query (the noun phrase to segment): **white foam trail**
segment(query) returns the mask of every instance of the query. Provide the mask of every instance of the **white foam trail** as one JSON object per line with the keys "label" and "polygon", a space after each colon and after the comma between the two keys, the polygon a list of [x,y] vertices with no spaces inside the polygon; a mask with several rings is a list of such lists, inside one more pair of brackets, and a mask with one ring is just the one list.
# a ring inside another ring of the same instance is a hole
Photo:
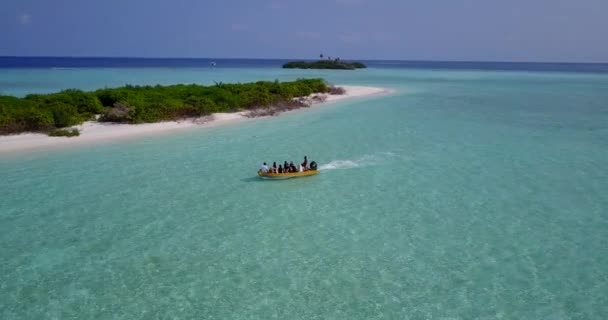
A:
{"label": "white foam trail", "polygon": [[320,165],[318,169],[319,170],[325,170],[344,169],[355,168],[361,166],[356,161],[346,160],[335,160],[326,164]]}
{"label": "white foam trail", "polygon": [[357,159],[349,160],[334,160],[328,163],[319,166],[318,170],[325,170],[348,169],[370,166],[374,165],[378,165],[389,159],[386,158],[392,158],[396,156],[393,152],[381,152],[374,155],[366,155],[361,157]]}

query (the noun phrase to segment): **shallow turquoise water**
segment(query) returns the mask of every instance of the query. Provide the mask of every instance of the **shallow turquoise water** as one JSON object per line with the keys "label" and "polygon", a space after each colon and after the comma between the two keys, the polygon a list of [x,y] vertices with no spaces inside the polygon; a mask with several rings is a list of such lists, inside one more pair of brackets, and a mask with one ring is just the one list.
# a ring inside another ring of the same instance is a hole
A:
{"label": "shallow turquoise water", "polygon": [[[69,87],[92,88],[130,83],[242,81],[321,75],[334,83],[372,85],[396,89],[394,95],[351,101],[231,127],[199,129],[166,136],[59,151],[0,156],[0,318],[5,319],[148,319],[152,318],[271,319],[606,319],[608,310],[608,75],[472,71],[391,70],[372,69],[354,72],[303,72],[253,68],[208,71],[192,69],[11,70],[17,85],[7,93],[16,94]],[[299,160],[305,154],[322,165],[319,176],[287,181],[259,181],[254,174],[261,161]]]}

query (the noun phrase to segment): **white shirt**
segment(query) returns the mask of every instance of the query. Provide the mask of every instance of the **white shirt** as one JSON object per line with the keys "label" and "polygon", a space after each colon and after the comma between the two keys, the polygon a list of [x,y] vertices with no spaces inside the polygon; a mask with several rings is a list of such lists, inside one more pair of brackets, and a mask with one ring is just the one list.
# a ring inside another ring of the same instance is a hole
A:
{"label": "white shirt", "polygon": [[267,173],[269,169],[268,168],[266,165],[262,165],[259,170],[265,173]]}

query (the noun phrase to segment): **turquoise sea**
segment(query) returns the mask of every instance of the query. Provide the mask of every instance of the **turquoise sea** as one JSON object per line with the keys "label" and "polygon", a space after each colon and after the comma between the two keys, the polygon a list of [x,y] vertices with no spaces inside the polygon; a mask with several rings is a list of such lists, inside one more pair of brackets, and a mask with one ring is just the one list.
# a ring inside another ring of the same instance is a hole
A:
{"label": "turquoise sea", "polygon": [[[515,70],[380,66],[358,71],[295,71],[264,64],[213,68],[184,66],[177,68],[150,66],[140,67],[0,68],[0,93],[18,95],[75,87],[85,89],[129,84],[241,82],[319,76],[335,84],[377,86],[396,90],[392,95],[363,98],[233,126],[194,129],[164,136],[25,154],[0,154],[0,319],[608,319],[608,72]],[[262,161],[300,161],[304,154],[321,165],[319,176],[283,181],[260,181],[255,174]]]}

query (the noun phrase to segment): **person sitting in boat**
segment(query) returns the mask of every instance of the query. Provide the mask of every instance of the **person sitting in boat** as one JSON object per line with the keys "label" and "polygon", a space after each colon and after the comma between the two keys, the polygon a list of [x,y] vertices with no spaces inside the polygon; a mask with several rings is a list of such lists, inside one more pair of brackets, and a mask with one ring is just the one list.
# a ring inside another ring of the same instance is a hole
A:
{"label": "person sitting in boat", "polygon": [[301,165],[301,171],[305,171],[308,170],[308,163],[307,156],[304,156],[304,160],[302,164]]}
{"label": "person sitting in boat", "polygon": [[290,162],[290,172],[297,172],[297,169],[293,163],[294,162]]}
{"label": "person sitting in boat", "polygon": [[288,173],[289,171],[289,166],[287,161],[284,161],[283,167],[284,171],[284,173]]}
{"label": "person sitting in boat", "polygon": [[274,173],[278,173],[277,165],[276,162],[273,162],[272,171]]}
{"label": "person sitting in boat", "polygon": [[282,165],[279,165],[278,169],[278,173],[282,174],[284,171]]}
{"label": "person sitting in boat", "polygon": [[259,171],[264,172],[262,173],[267,173],[269,169],[268,168],[266,163],[265,161],[261,167],[260,167]]}

